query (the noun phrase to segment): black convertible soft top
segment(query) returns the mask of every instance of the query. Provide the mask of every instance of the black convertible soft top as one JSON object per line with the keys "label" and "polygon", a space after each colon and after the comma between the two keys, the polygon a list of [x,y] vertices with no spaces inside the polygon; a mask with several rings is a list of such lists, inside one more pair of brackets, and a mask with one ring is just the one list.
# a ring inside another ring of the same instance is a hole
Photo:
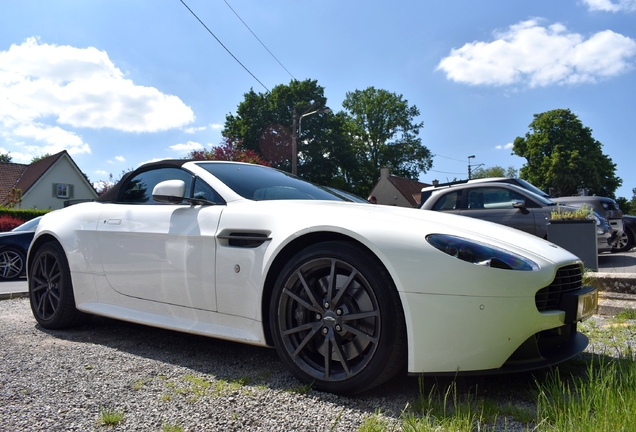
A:
{"label": "black convertible soft top", "polygon": [[110,203],[116,201],[121,188],[130,177],[146,170],[151,169],[165,167],[175,167],[179,168],[184,164],[195,160],[191,159],[167,159],[142,165],[138,168],[123,175],[119,182],[96,200],[98,202]]}

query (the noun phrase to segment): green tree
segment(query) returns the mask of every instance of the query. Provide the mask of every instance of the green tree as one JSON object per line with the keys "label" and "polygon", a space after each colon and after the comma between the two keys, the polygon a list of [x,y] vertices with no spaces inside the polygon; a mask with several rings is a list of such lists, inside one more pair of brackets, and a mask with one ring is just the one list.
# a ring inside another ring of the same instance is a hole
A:
{"label": "green tree", "polygon": [[[239,105],[235,114],[227,114],[222,135],[236,142],[241,142],[242,151],[252,150],[271,162],[274,167],[291,172],[291,134],[294,106],[299,116],[315,109],[325,107],[327,102],[323,87],[319,86],[315,80],[292,80],[289,85],[280,85],[273,88],[271,92],[265,94],[257,93],[252,90],[244,95],[245,99]],[[346,116],[341,114],[323,113],[304,117],[301,121],[300,135],[297,140],[298,160],[298,176],[318,184],[333,186],[352,191],[357,191],[347,176],[355,170],[351,147],[345,134]]]}
{"label": "green tree", "polygon": [[33,157],[30,163],[33,163],[39,161],[43,159],[51,156],[51,154],[47,153],[43,154],[42,155]]}
{"label": "green tree", "polygon": [[355,175],[360,189],[370,190],[378,180],[381,167],[387,167],[393,175],[417,180],[420,172],[425,173],[432,165],[432,156],[429,150],[423,145],[418,135],[424,123],[416,123],[415,119],[420,113],[416,105],[410,106],[402,96],[381,89],[369,88],[347,93],[343,106],[350,119],[348,131],[357,161]]}
{"label": "green tree", "polygon": [[6,162],[8,163],[12,161],[12,157],[7,153],[0,153],[0,162]]}
{"label": "green tree", "polygon": [[636,215],[636,188],[632,188],[632,196],[631,201],[624,197],[618,197],[616,200],[620,207],[623,214]]}
{"label": "green tree", "polygon": [[481,178],[497,177],[518,178],[518,170],[511,166],[504,168],[500,166],[495,166],[484,168],[480,167],[473,169],[470,177],[474,179]]}
{"label": "green tree", "polygon": [[523,137],[517,137],[514,142],[513,153],[526,159],[527,163],[520,169],[520,176],[543,190],[552,190],[555,196],[575,195],[582,188],[587,188],[591,194],[613,198],[616,190],[622,184],[622,180],[615,175],[616,166],[609,157],[602,153],[602,144],[593,138],[591,129],[583,125],[576,115],[568,109],[558,109],[535,115],[533,122],[529,125],[530,131]]}

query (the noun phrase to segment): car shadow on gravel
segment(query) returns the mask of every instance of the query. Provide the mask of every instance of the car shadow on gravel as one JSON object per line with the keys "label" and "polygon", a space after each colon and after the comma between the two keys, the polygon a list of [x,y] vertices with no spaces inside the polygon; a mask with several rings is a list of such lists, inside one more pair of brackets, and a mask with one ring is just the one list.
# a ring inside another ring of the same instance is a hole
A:
{"label": "car shadow on gravel", "polygon": [[[95,344],[132,355],[186,369],[198,374],[211,375],[216,379],[231,382],[244,382],[248,385],[263,386],[276,391],[292,392],[357,409],[373,414],[379,410],[385,414],[397,418],[404,411],[410,411],[419,405],[431,395],[437,399],[442,398],[449,388],[456,389],[459,398],[470,397],[484,398],[502,404],[534,404],[533,392],[537,387],[536,383],[544,380],[548,373],[548,369],[527,373],[518,373],[505,375],[424,377],[415,377],[402,373],[382,386],[358,395],[346,397],[310,390],[297,381],[285,368],[274,349],[255,346],[157,328],[101,317],[93,317],[90,323],[82,327],[66,330],[48,330],[36,325],[37,329],[57,339],[84,344]],[[581,367],[578,358],[566,363],[566,367]]]}

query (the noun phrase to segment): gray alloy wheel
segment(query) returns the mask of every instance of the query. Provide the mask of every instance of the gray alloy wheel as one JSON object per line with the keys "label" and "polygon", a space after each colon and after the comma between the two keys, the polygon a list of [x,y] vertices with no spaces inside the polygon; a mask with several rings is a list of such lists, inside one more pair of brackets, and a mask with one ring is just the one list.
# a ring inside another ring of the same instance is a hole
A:
{"label": "gray alloy wheel", "polygon": [[19,250],[12,247],[7,247],[0,250],[0,279],[11,280],[18,278],[24,273],[24,267],[25,259],[23,254]]}
{"label": "gray alloy wheel", "polygon": [[612,247],[611,252],[615,253],[616,252],[623,252],[631,250],[634,246],[634,240],[631,235],[628,231],[624,231],[621,236],[617,237],[613,243],[612,242]]}
{"label": "gray alloy wheel", "polygon": [[91,316],[81,312],[76,309],[68,262],[62,246],[55,242],[44,243],[35,253],[30,268],[28,282],[31,308],[35,318],[42,327],[49,329],[56,329],[70,327],[84,323]]}
{"label": "gray alloy wheel", "polygon": [[278,354],[298,379],[320,390],[338,393],[357,393],[376,386],[389,379],[405,365],[406,333],[402,309],[397,292],[390,278],[372,256],[347,242],[328,242],[309,247],[293,258],[281,273],[276,284],[270,311],[270,322]]}

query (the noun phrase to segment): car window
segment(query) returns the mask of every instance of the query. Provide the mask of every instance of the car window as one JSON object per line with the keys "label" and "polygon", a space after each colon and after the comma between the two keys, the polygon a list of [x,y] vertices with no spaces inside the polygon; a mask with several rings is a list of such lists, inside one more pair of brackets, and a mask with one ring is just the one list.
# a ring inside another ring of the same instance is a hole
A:
{"label": "car window", "polygon": [[433,210],[453,210],[458,208],[458,203],[460,196],[461,192],[455,191],[443,195],[436,201],[433,207]]}
{"label": "car window", "polygon": [[225,204],[225,202],[209,185],[199,178],[197,177],[195,180],[194,190],[193,194],[193,198],[204,199],[213,202],[217,204]]}
{"label": "car window", "polygon": [[500,209],[513,208],[513,202],[517,200],[525,201],[525,197],[515,191],[506,188],[489,187],[485,188],[478,188],[469,190],[468,203],[468,208],[495,209]]}
{"label": "car window", "polygon": [[184,180],[186,187],[185,196],[189,197],[192,184],[192,174],[178,168],[166,167],[142,172],[129,179],[123,187],[117,202],[131,204],[159,204],[152,199],[152,192],[155,186],[159,183],[166,180]]}

